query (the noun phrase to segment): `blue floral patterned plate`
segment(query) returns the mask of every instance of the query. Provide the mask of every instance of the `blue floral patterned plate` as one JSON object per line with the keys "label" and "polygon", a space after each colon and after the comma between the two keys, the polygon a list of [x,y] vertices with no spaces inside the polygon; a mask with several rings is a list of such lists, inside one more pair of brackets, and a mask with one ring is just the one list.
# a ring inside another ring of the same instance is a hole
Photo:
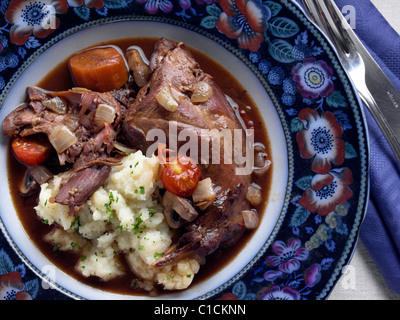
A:
{"label": "blue floral patterned plate", "polygon": [[[306,17],[298,5],[288,0],[178,0],[5,0],[0,3],[0,80],[1,98],[0,122],[22,100],[25,87],[36,83],[60,61],[80,49],[104,40],[139,36],[166,37],[181,41],[207,54],[230,70],[249,92],[262,113],[271,141],[273,168],[271,195],[260,226],[239,256],[230,263],[229,267],[183,293],[175,293],[169,298],[194,299],[226,299],[261,300],[270,299],[305,300],[326,299],[352,256],[365,210],[368,193],[368,141],[362,111],[354,89],[338,61],[335,51],[325,37]],[[14,299],[127,298],[88,288],[51,267],[50,262],[41,255],[21,228],[10,198],[7,178],[4,173],[0,179],[0,190],[3,202],[0,211],[2,234],[0,238],[0,299]],[[1,136],[0,152],[2,171],[6,172],[6,156],[7,140]]]}

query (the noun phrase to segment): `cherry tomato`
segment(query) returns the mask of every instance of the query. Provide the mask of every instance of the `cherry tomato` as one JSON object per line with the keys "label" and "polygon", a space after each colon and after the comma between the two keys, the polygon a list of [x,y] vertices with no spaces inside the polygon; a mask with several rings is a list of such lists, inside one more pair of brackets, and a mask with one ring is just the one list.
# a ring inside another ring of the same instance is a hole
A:
{"label": "cherry tomato", "polygon": [[182,197],[187,197],[192,195],[200,179],[201,173],[199,168],[195,162],[191,158],[184,156],[180,155],[173,158],[164,164],[164,168],[161,174],[161,179],[164,186],[167,190],[176,195]]}
{"label": "cherry tomato", "polygon": [[46,161],[52,151],[52,147],[49,141],[45,138],[41,136],[36,136],[32,136],[22,137],[15,138],[12,142],[12,149],[17,159],[29,165],[33,166],[41,164]]}

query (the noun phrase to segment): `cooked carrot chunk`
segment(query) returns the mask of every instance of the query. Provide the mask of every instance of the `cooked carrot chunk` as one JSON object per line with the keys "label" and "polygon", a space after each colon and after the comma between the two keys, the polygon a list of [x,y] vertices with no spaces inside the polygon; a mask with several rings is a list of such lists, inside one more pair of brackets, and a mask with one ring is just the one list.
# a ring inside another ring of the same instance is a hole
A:
{"label": "cooked carrot chunk", "polygon": [[124,58],[118,50],[115,47],[109,46],[107,47],[98,47],[83,51],[72,56],[69,60],[69,66],[74,82],[76,86],[86,88],[94,91],[103,92],[121,88],[128,81],[129,73]]}

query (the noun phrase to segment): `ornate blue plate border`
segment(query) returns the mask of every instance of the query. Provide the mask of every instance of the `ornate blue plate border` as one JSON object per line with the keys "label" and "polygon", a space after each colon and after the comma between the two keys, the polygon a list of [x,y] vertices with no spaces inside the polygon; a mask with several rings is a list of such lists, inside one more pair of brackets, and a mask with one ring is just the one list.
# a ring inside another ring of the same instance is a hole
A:
{"label": "ornate blue plate border", "polygon": [[[229,281],[198,299],[236,298],[241,299],[326,299],[339,278],[342,270],[350,260],[357,241],[358,231],[364,215],[369,190],[368,173],[368,142],[362,109],[354,89],[339,63],[334,50],[324,36],[305,16],[297,4],[284,0],[260,2],[255,0],[250,2],[257,8],[262,5],[268,8],[262,12],[266,25],[258,50],[253,49],[254,42],[226,36],[228,27],[232,28],[239,18],[251,19],[235,5],[235,12],[226,13],[226,3],[236,4],[241,1],[221,1],[221,5],[211,4],[196,10],[198,26],[178,20],[172,14],[150,15],[118,15],[77,25],[57,34],[28,57],[25,61],[9,79],[3,89],[0,99],[2,105],[12,86],[25,69],[42,53],[56,43],[73,33],[102,24],[130,20],[159,21],[180,26],[199,33],[215,41],[236,55],[255,73],[275,104],[287,139],[289,159],[289,180],[283,209],[277,225],[259,253],[245,268]],[[316,145],[312,145],[312,131],[325,128],[329,135],[334,137],[329,156],[324,157],[323,166],[314,159],[328,154]],[[322,183],[326,189],[336,187],[331,195],[334,203],[329,205],[332,211],[326,212],[327,204],[321,201],[322,189],[314,190],[317,183]],[[45,276],[27,261],[9,236],[2,223],[3,234],[15,251],[39,277]],[[37,282],[33,279],[25,282],[25,290],[34,298],[42,297]],[[22,265],[0,271],[3,275],[18,271],[22,277],[27,272]],[[12,253],[3,248],[0,254],[5,260],[12,259]],[[81,298],[77,295],[58,287],[67,297]],[[308,83],[303,81],[307,76],[315,81]],[[254,36],[254,30],[249,30],[249,34],[241,36]]]}

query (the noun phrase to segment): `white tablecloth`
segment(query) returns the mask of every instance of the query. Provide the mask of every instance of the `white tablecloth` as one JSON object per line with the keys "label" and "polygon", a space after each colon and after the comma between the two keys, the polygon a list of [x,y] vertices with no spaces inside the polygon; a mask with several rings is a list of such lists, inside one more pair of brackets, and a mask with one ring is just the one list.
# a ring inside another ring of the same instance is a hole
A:
{"label": "white tablecloth", "polygon": [[[376,265],[361,242],[360,240],[349,266],[344,268],[342,277],[333,290],[329,298],[331,300],[400,300],[400,295],[395,293],[389,289],[385,282]],[[372,2],[393,27],[396,31],[400,33],[400,0],[371,0]]]}

